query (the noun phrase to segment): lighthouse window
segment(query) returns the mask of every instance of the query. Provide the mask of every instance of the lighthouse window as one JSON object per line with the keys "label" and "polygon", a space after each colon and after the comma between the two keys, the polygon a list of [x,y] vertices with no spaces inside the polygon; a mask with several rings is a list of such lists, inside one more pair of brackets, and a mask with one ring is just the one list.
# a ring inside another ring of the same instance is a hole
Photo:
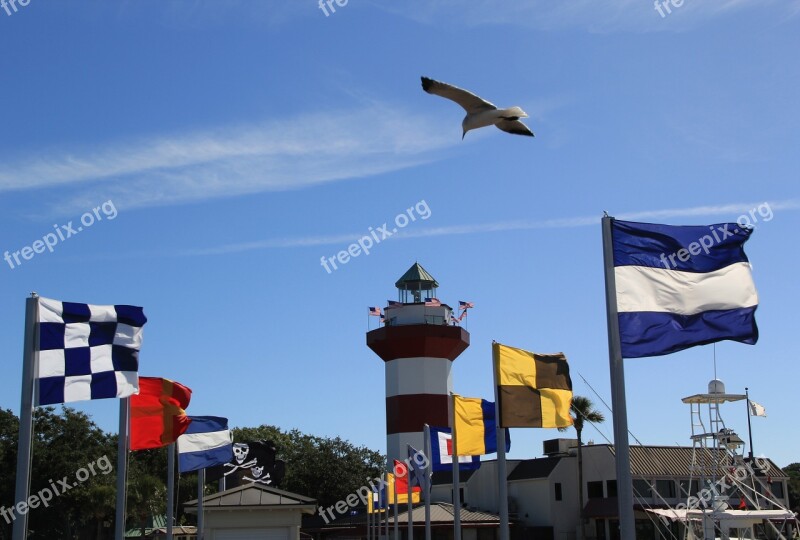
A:
{"label": "lighthouse window", "polygon": [[561,501],[562,499],[562,487],[561,483],[556,483],[554,484],[555,490],[555,500],[557,501]]}

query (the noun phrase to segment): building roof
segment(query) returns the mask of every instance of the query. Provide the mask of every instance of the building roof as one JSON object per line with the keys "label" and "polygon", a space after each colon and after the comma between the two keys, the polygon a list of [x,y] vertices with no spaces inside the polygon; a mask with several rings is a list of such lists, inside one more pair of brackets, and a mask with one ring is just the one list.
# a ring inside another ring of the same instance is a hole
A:
{"label": "building roof", "polygon": [[[323,526],[320,520],[304,519],[304,529],[349,527],[365,525],[367,517],[366,513],[361,513],[357,515],[343,515]],[[499,525],[499,516],[486,512],[461,508],[461,523],[468,526],[493,525]],[[447,525],[452,527],[454,515],[454,508],[452,504],[441,502],[431,502],[431,523],[440,526]],[[414,504],[412,511],[412,519],[416,527],[425,524],[425,510],[424,503]],[[398,509],[398,523],[404,526],[408,523],[408,512],[406,504],[399,504]],[[389,519],[390,527],[394,522],[394,513],[390,510]]]}
{"label": "building roof", "polygon": [[[646,477],[688,477],[693,475],[691,468],[693,448],[676,446],[652,446],[632,445],[630,448],[631,472],[633,476]],[[771,460],[764,457],[768,466],[763,475],[775,478],[785,478],[789,477]],[[697,448],[697,451],[702,453],[706,460],[712,459],[712,449]],[[596,445],[606,447],[613,456],[615,448],[611,445]]]}
{"label": "building roof", "polygon": [[[316,508],[316,501],[310,498],[278,489],[273,487],[254,483],[226,490],[203,498],[204,510],[241,508],[254,509],[278,508],[285,509],[296,508],[308,513],[313,513]],[[197,512],[197,499],[185,503],[186,511],[193,513]]]}
{"label": "building roof", "polygon": [[[470,510],[462,508],[460,514],[462,524],[476,524],[480,523],[491,524],[499,524],[499,516],[490,513],[477,510]],[[454,516],[454,508],[452,504],[440,502],[431,504],[431,523],[452,523]],[[425,523],[425,510],[423,504],[412,509],[412,520],[416,523]],[[407,510],[398,516],[398,521],[407,523],[408,519],[408,514]]]}
{"label": "building roof", "polygon": [[438,283],[419,263],[415,262],[395,284],[397,288],[406,288],[405,285],[413,283],[418,283],[423,282],[430,283],[435,288],[439,287]]}
{"label": "building roof", "polygon": [[518,480],[544,478],[548,477],[563,457],[550,457],[525,460],[521,461],[507,477],[508,481]]}

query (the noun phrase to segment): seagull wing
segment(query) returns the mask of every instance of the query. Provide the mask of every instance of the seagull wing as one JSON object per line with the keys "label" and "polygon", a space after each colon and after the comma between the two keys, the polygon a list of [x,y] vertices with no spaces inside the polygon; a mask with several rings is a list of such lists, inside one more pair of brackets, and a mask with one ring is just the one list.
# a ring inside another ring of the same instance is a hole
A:
{"label": "seagull wing", "polygon": [[472,114],[483,111],[496,109],[497,107],[491,103],[475,95],[470,92],[454,86],[425,77],[421,77],[422,85],[423,90],[428,93],[440,96],[451,100],[455,102],[465,109],[468,114]]}
{"label": "seagull wing", "polygon": [[500,129],[509,133],[534,137],[534,134],[525,124],[518,120],[503,120],[494,124]]}

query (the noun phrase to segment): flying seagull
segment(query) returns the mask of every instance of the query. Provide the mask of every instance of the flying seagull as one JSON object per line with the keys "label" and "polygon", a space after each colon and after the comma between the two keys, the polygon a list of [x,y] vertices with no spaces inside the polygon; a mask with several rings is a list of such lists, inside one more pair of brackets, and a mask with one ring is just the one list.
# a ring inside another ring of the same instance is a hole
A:
{"label": "flying seagull", "polygon": [[469,130],[494,125],[500,129],[509,133],[534,137],[533,132],[523,123],[518,119],[529,117],[519,106],[503,109],[499,109],[491,103],[463,89],[425,77],[421,77],[423,91],[440,96],[453,101],[463,107],[467,113],[462,122],[462,140]]}

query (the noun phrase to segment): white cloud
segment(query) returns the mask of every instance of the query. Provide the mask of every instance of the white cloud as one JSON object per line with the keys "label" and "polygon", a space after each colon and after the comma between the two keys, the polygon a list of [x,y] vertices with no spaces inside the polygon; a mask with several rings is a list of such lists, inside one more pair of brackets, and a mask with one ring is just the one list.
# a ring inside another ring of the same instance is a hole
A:
{"label": "white cloud", "polygon": [[67,152],[25,159],[0,166],[0,192],[49,189],[47,195],[57,194],[58,200],[51,209],[54,213],[65,214],[85,208],[96,201],[100,193],[104,199],[113,199],[119,207],[130,208],[180,203],[261,192],[299,189],[323,183],[368,176],[415,166],[442,157],[441,149],[461,143],[456,126],[445,117],[433,117],[383,104],[372,104],[362,108],[296,116],[253,126],[243,126],[109,145],[93,151]]}
{"label": "white cloud", "polygon": [[[600,225],[601,214],[592,216],[581,216],[540,220],[520,220],[473,224],[468,224],[403,231],[389,238],[415,238],[475,234],[542,229],[558,229]],[[177,254],[183,256],[214,255],[257,250],[283,248],[294,248],[327,245],[339,245],[344,246],[355,241],[366,234],[366,230],[360,233],[296,237],[286,237],[239,243],[215,247],[184,250]],[[701,217],[706,218],[722,216],[724,220],[732,221],[763,205],[765,201],[727,204],[629,212],[614,216],[622,220],[659,220]],[[795,210],[800,209],[800,200],[768,201],[771,212]]]}

